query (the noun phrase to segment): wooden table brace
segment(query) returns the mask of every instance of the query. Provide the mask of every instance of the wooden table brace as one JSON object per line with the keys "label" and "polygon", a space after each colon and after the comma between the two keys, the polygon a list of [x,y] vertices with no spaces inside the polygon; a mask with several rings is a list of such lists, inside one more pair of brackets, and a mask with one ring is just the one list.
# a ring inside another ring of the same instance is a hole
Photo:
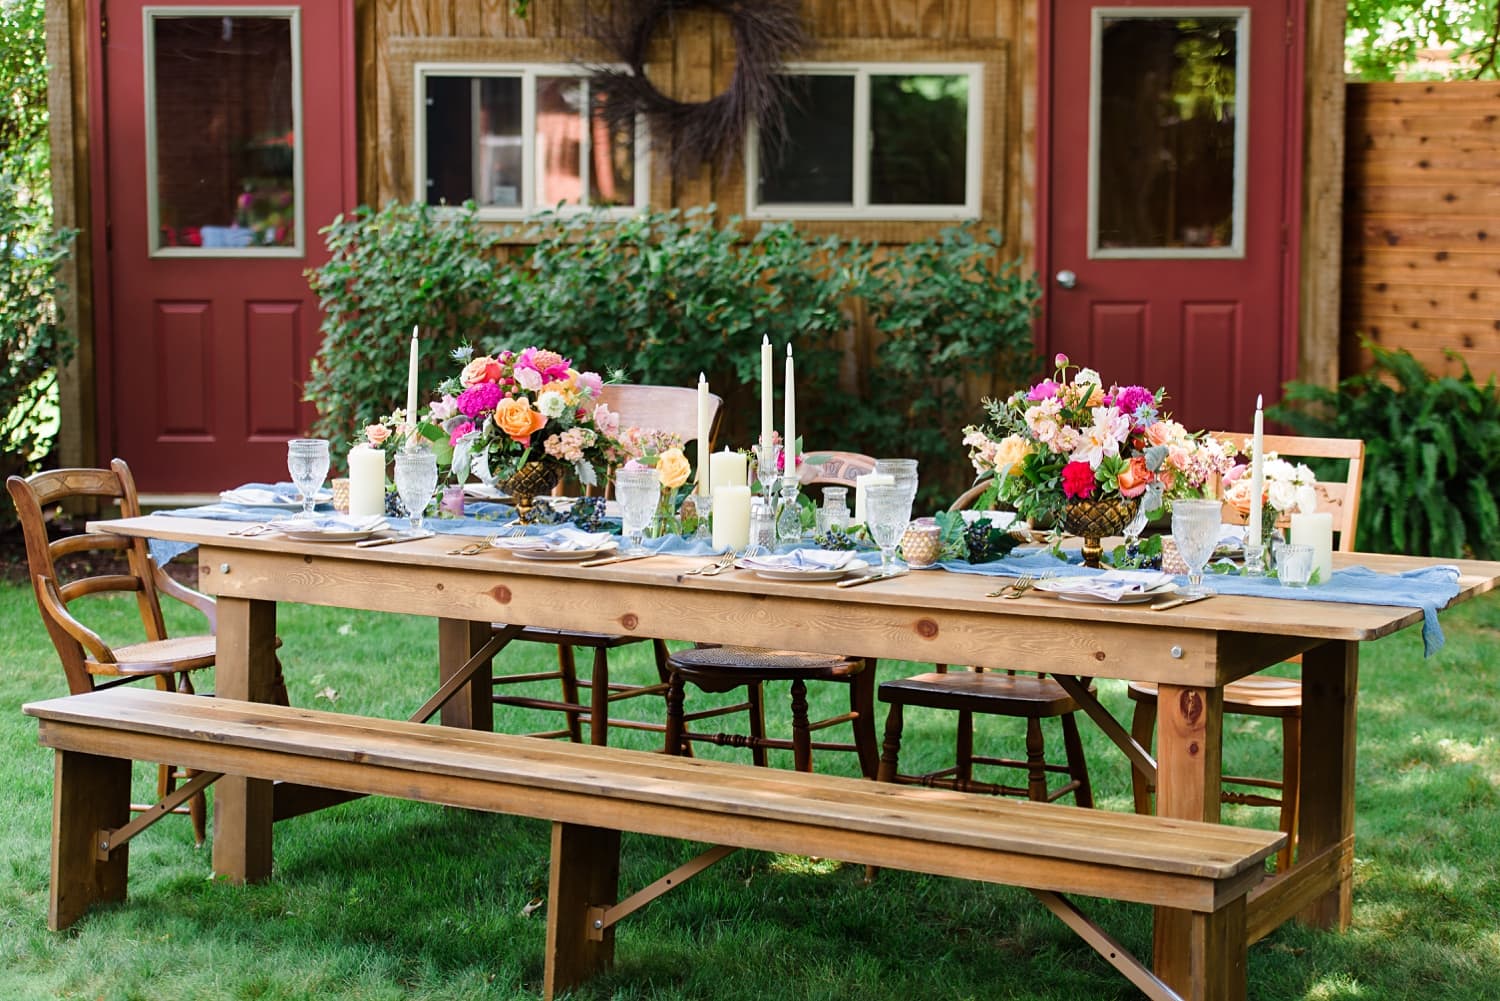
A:
{"label": "wooden table brace", "polygon": [[184,803],[222,777],[222,773],[212,772],[199,772],[156,804],[142,810],[139,816],[122,827],[114,829],[100,829],[96,839],[98,861],[106,861],[112,851],[123,846],[163,817],[173,812]]}
{"label": "wooden table brace", "polygon": [[1033,889],[1032,894],[1085,942],[1153,1001],[1182,1001],[1182,997],[1077,908],[1072,902],[1055,892]]}
{"label": "wooden table brace", "polygon": [[1146,748],[1142,747],[1099,701],[1082,677],[1063,674],[1052,674],[1055,680],[1078,703],[1081,708],[1125,754],[1134,769],[1146,777],[1154,788],[1157,780],[1156,761]]}
{"label": "wooden table brace", "polygon": [[732,846],[718,845],[710,848],[688,862],[633,894],[625,900],[607,907],[592,906],[587,909],[587,937],[594,941],[604,941],[606,931],[625,917],[685,882],[740,849]]}

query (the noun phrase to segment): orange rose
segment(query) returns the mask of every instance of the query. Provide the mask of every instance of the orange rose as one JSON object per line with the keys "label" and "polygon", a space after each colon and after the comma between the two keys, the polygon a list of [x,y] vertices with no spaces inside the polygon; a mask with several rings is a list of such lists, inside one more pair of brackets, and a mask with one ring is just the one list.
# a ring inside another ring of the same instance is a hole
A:
{"label": "orange rose", "polygon": [[365,427],[365,435],[368,442],[372,445],[377,447],[381,445],[387,440],[391,433],[389,428],[381,424],[372,424]]}
{"label": "orange rose", "polygon": [[460,383],[466,388],[485,382],[496,382],[500,377],[502,370],[501,364],[495,359],[487,356],[482,356],[473,359],[465,366],[460,375]]}
{"label": "orange rose", "polygon": [[1137,497],[1144,493],[1151,478],[1151,474],[1147,467],[1145,458],[1140,456],[1133,456],[1127,466],[1121,470],[1118,476],[1118,483],[1121,495],[1127,498]]}
{"label": "orange rose", "polygon": [[691,472],[691,466],[680,448],[671,448],[660,453],[656,465],[662,487],[674,490],[686,482]]}
{"label": "orange rose", "polygon": [[529,445],[531,435],[547,424],[547,417],[533,409],[529,400],[524,398],[505,398],[500,401],[496,408],[494,419],[497,426],[507,435],[523,445]]}

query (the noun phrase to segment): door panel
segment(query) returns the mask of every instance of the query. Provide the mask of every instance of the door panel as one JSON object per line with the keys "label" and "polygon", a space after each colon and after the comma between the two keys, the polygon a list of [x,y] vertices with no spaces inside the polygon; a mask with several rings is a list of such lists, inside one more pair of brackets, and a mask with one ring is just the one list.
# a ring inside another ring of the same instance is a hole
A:
{"label": "door panel", "polygon": [[317,230],[353,204],[351,0],[298,4],[227,2],[203,4],[109,0],[109,29],[104,47],[108,307],[106,328],[99,331],[102,454],[124,457],[143,491],[207,491],[250,480],[285,479],[285,440],[303,434],[315,413],[300,397],[319,340],[318,309],[302,272],[327,260]]}
{"label": "door panel", "polygon": [[1273,402],[1295,370],[1295,265],[1300,119],[1288,81],[1300,79],[1293,7],[1287,0],[1161,5],[1057,0],[1044,19],[1045,180],[1042,187],[1046,228],[1039,242],[1045,282],[1045,353],[1063,352],[1115,382],[1168,387],[1172,414],[1191,427],[1247,428],[1257,393]]}

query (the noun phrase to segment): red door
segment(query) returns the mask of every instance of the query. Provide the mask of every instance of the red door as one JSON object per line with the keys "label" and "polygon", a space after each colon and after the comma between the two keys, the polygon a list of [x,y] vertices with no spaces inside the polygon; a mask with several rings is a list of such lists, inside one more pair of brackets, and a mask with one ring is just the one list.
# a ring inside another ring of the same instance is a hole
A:
{"label": "red door", "polygon": [[351,0],[275,4],[230,2],[185,5],[157,0],[109,0],[102,41],[104,136],[96,136],[95,189],[106,193],[94,216],[105,233],[95,265],[108,279],[96,343],[102,455],[126,458],[143,490],[197,492],[248,481],[286,479],[285,440],[305,433],[314,409],[301,400],[310,360],[319,343],[319,312],[302,271],[327,259],[318,230],[351,205],[355,197]]}
{"label": "red door", "polygon": [[1160,5],[1059,0],[1041,6],[1045,66],[1042,77],[1041,266],[1045,277],[1045,353],[1063,352],[1115,382],[1168,387],[1172,413],[1191,428],[1248,430],[1257,393],[1273,403],[1296,370],[1301,68],[1299,5],[1280,0]]}

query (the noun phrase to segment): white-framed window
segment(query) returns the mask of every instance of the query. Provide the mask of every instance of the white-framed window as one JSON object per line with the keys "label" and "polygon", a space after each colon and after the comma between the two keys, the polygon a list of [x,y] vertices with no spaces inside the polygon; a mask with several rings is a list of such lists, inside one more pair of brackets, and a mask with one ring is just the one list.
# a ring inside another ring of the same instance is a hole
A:
{"label": "white-framed window", "polygon": [[649,200],[648,158],[643,126],[610,127],[602,111],[608,95],[592,88],[586,69],[566,64],[485,64],[417,63],[414,155],[418,197],[430,204],[458,205],[472,198],[482,219],[517,220],[546,209],[581,210],[600,208],[623,215],[641,210]]}
{"label": "white-framed window", "polygon": [[976,63],[863,63],[859,64],[790,64],[785,71],[789,81],[784,133],[779,142],[756,131],[747,144],[747,214],[754,218],[944,220],[979,218],[983,117],[983,65]]}

